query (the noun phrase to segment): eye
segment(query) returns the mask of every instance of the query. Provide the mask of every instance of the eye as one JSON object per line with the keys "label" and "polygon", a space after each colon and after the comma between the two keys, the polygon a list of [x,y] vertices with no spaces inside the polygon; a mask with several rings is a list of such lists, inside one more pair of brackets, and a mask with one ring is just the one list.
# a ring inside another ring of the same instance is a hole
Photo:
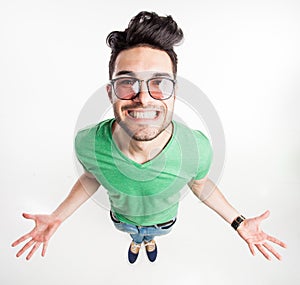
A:
{"label": "eye", "polygon": [[123,79],[119,79],[117,82],[118,85],[127,86],[131,86],[135,84],[136,80],[137,79],[129,78],[123,78],[125,79],[121,78]]}
{"label": "eye", "polygon": [[151,81],[151,84],[156,85],[157,85],[157,86],[161,84],[163,79],[153,79],[155,80]]}

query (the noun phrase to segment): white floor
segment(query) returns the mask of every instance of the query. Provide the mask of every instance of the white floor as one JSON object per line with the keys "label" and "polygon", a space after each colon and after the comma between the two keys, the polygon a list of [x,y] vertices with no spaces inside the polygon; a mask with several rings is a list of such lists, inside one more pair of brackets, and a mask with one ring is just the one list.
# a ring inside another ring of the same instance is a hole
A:
{"label": "white floor", "polygon": [[[32,224],[23,220],[19,214],[24,210],[32,210],[30,206],[23,203],[25,195],[17,190],[14,195],[10,194],[1,203],[1,209],[10,204],[1,222],[2,231],[0,248],[1,252],[0,259],[4,270],[1,271],[1,284],[9,285],[26,284],[71,284],[75,285],[84,284],[88,285],[97,284],[128,284],[141,281],[145,284],[266,284],[279,285],[289,280],[289,284],[299,284],[297,271],[298,257],[300,253],[299,238],[299,227],[297,227],[297,213],[299,194],[295,191],[300,185],[288,185],[289,197],[285,199],[270,199],[266,201],[248,202],[241,198],[241,203],[249,207],[244,212],[248,215],[259,213],[267,207],[272,211],[271,217],[264,223],[264,229],[284,240],[288,245],[288,249],[277,248],[284,258],[281,262],[274,259],[270,262],[259,255],[252,257],[246,245],[228,225],[210,210],[196,200],[192,194],[188,195],[181,203],[178,221],[172,232],[168,235],[157,239],[159,253],[157,261],[153,264],[148,261],[143,247],[136,263],[132,265],[127,262],[127,252],[130,240],[129,236],[114,229],[107,212],[91,200],[81,208],[60,228],[51,241],[46,257],[42,258],[37,253],[28,263],[23,256],[19,259],[15,258],[16,249],[10,248],[9,244],[21,234],[29,230]],[[48,186],[47,191],[46,197],[50,198]]]}

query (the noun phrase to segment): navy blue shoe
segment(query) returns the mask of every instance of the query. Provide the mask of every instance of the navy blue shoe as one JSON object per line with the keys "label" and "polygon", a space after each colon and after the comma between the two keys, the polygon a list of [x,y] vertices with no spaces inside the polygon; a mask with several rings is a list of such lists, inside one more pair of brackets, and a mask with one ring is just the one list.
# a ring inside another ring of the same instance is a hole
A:
{"label": "navy blue shoe", "polygon": [[139,254],[139,249],[140,251],[141,244],[137,244],[133,241],[132,241],[129,248],[128,253],[128,259],[131,264],[132,264],[136,261]]}
{"label": "navy blue shoe", "polygon": [[157,246],[154,240],[152,240],[148,242],[145,242],[145,245],[146,251],[149,261],[154,262],[156,260],[157,254]]}

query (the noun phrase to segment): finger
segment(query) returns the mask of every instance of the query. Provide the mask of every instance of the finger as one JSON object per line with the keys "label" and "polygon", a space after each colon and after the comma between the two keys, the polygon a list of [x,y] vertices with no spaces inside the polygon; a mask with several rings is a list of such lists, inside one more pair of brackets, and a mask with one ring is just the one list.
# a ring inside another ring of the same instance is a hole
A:
{"label": "finger", "polygon": [[31,237],[30,233],[27,234],[23,236],[17,240],[13,242],[11,246],[13,247],[17,246],[17,245]]}
{"label": "finger", "polygon": [[263,246],[270,252],[279,260],[283,259],[282,258],[280,254],[276,252],[276,250],[270,245],[266,243],[264,243]]}
{"label": "finger", "polygon": [[29,260],[39,247],[41,243],[42,242],[36,242],[35,244],[27,256],[26,259]]}
{"label": "finger", "polygon": [[48,244],[46,241],[43,245],[42,254],[43,258],[45,256],[48,245]]}
{"label": "finger", "polygon": [[16,256],[18,257],[22,255],[27,249],[33,245],[35,241],[34,240],[30,240],[17,254]]}
{"label": "finger", "polygon": [[270,256],[268,254],[264,249],[262,245],[257,244],[256,246],[261,253],[263,254],[266,259],[271,260]]}
{"label": "finger", "polygon": [[248,246],[252,255],[255,256],[255,252],[254,248],[252,244],[248,244]]}
{"label": "finger", "polygon": [[268,240],[279,245],[280,246],[286,248],[287,246],[285,243],[276,238],[272,236],[268,235],[267,237],[267,241]]}

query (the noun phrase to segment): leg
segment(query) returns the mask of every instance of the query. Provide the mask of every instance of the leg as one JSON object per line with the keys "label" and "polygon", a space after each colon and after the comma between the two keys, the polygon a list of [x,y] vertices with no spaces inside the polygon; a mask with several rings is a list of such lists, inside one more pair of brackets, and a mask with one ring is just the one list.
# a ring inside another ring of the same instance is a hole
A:
{"label": "leg", "polygon": [[152,226],[154,227],[145,228],[144,241],[146,251],[149,261],[153,262],[156,260],[157,254],[157,246],[154,240],[155,236],[160,236],[168,234],[171,231],[172,227],[165,229],[161,227],[160,227]]}
{"label": "leg", "polygon": [[137,244],[141,244],[143,241],[145,236],[140,234],[140,233],[136,234],[130,234],[131,237],[133,241]]}
{"label": "leg", "polygon": [[137,234],[130,234],[130,235],[133,240],[131,244],[130,245],[128,252],[128,259],[130,263],[134,263],[136,260],[138,256],[140,248],[144,238],[144,236],[140,234],[139,229]]}
{"label": "leg", "polygon": [[143,241],[146,243],[152,241],[150,240],[154,240],[155,236],[153,235],[145,235]]}
{"label": "leg", "polygon": [[123,232],[129,233],[133,240],[130,245],[128,252],[128,259],[130,263],[134,263],[137,259],[139,252],[144,236],[140,235],[140,233],[137,227],[133,225],[128,224],[117,221],[115,222],[114,220],[114,224],[117,229]]}

